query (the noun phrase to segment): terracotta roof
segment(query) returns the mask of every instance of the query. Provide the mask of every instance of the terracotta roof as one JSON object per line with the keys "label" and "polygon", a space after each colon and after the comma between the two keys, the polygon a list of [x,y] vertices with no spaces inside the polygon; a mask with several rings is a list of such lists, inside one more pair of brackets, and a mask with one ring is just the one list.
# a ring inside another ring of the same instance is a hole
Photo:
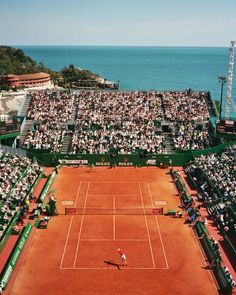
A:
{"label": "terracotta roof", "polygon": [[38,73],[37,73],[22,75],[17,75],[20,81],[21,80],[25,80],[38,79],[46,78],[50,77],[50,75],[46,73],[42,72]]}
{"label": "terracotta roof", "polygon": [[17,77],[17,75],[13,74],[5,74],[7,75],[2,75],[9,78],[13,77]]}
{"label": "terracotta roof", "polygon": [[19,81],[19,79],[17,75],[10,74],[2,77],[4,79],[5,78],[9,81]]}

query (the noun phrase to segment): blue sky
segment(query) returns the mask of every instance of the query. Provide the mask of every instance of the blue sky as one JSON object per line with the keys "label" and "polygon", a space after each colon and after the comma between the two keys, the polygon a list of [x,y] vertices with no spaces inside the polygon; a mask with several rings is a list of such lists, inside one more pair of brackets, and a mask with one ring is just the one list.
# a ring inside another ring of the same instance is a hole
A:
{"label": "blue sky", "polygon": [[228,46],[230,41],[236,39],[236,0],[144,0],[48,0],[0,0],[0,43],[11,45],[139,45],[174,46]]}

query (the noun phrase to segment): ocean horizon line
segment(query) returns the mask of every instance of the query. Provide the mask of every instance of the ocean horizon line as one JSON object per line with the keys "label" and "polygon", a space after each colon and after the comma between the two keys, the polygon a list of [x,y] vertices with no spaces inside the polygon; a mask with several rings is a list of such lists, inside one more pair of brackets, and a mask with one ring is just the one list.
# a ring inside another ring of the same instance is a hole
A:
{"label": "ocean horizon line", "polygon": [[71,44],[73,45],[67,44],[69,45],[59,44],[2,44],[2,46],[24,47],[92,47],[96,48],[103,47],[108,47],[112,48],[116,47],[135,48],[133,47],[142,48],[229,48],[226,46],[218,46],[198,45],[87,45],[85,44],[79,45]]}

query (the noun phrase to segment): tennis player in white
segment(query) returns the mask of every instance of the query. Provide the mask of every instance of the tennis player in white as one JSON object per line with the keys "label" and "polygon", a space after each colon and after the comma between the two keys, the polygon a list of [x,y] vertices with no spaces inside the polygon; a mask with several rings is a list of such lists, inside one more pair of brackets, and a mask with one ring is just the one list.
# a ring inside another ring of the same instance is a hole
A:
{"label": "tennis player in white", "polygon": [[122,251],[119,247],[118,252],[119,257],[120,255],[121,261],[123,266],[127,266],[127,261],[126,256],[123,251],[123,249]]}

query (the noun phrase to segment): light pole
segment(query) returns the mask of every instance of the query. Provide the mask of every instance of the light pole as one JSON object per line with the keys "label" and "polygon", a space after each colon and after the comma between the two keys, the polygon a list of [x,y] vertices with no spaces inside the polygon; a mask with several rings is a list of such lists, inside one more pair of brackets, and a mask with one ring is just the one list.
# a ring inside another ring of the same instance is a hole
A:
{"label": "light pole", "polygon": [[221,84],[221,90],[220,105],[220,112],[219,110],[220,114],[219,113],[220,117],[221,118],[219,118],[221,122],[222,114],[222,107],[223,91],[223,87],[226,82],[226,77],[224,76],[218,76],[218,79]]}

